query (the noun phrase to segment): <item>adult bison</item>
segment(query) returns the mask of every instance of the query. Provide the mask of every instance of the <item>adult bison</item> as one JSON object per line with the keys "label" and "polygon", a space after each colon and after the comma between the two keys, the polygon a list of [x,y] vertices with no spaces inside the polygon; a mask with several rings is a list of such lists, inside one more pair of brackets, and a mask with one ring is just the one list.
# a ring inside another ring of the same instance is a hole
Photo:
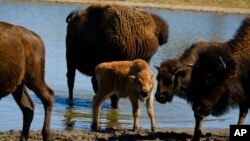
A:
{"label": "adult bison", "polygon": [[45,48],[43,42],[39,36],[33,32],[20,26],[7,23],[3,22],[0,22],[0,87],[0,99],[5,96],[11,93],[23,114],[23,127],[20,139],[23,141],[28,139],[28,135],[31,123],[33,118],[34,112],[34,104],[32,100],[29,96],[26,90],[26,86],[30,89],[34,91],[36,95],[40,98],[44,106],[45,112],[45,118],[42,133],[44,141],[51,141],[50,127],[50,123],[51,113],[53,105],[54,96],[53,92],[46,84],[44,80],[45,54]]}
{"label": "adult bison", "polygon": [[[250,45],[250,18],[246,18],[233,39],[226,42],[215,42],[203,41],[195,43],[183,53],[183,54],[180,58],[164,61],[158,69],[157,81],[158,81],[157,91],[155,96],[157,101],[161,103],[165,103],[172,100],[173,96],[176,95],[187,100],[192,104],[196,120],[196,124],[194,134],[194,139],[199,140],[201,133],[202,120],[206,115],[210,114],[218,116],[224,114],[228,110],[230,106],[232,107],[240,105],[240,107],[246,107],[244,108],[240,108],[240,117],[238,122],[239,124],[243,123],[244,118],[247,113],[246,103],[242,102],[242,97],[248,99],[244,93],[249,93],[247,87],[249,82],[248,74],[250,69],[249,60],[250,58],[248,54],[250,53],[248,48]],[[219,73],[217,69],[221,69],[224,71]],[[205,114],[201,117],[199,112]],[[221,83],[221,85],[217,85],[217,81]],[[194,68],[190,67],[195,63]],[[231,69],[236,71],[227,71]],[[235,78],[237,73],[239,76]]]}
{"label": "adult bison", "polygon": [[158,102],[163,104],[167,102],[171,102],[172,100],[174,95],[178,96],[182,98],[186,99],[187,95],[186,94],[190,81],[191,74],[193,69],[189,66],[192,64],[197,60],[199,51],[203,48],[204,48],[209,44],[215,44],[213,45],[219,44],[219,43],[202,40],[192,44],[189,48],[187,48],[184,52],[179,58],[171,59],[166,60],[161,63],[160,67],[155,66],[158,71],[157,77],[156,78],[158,82],[157,86],[157,90],[155,96],[155,97]]}
{"label": "adult bison", "polygon": [[193,68],[191,80],[187,95],[188,95],[187,99],[192,105],[196,122],[194,134],[194,139],[198,140],[201,135],[202,122],[205,117],[209,115],[220,116],[227,112],[230,108],[239,107],[240,110],[238,124],[243,124],[246,116],[250,107],[250,88],[249,90],[250,81],[250,18],[246,18],[242,23],[236,34],[234,38],[222,44],[216,46],[210,45],[199,53],[199,58],[194,65]]}
{"label": "adult bison", "polygon": [[[132,60],[140,58],[148,62],[157,50],[159,45],[162,45],[167,42],[168,36],[168,25],[163,19],[156,15],[145,12],[134,8],[117,5],[90,5],[87,9],[73,12],[67,17],[66,21],[68,22],[66,40],[66,47],[67,73],[69,93],[69,98],[73,99],[73,91],[75,72],[76,69],[82,73],[92,77],[92,82],[94,91],[97,92],[98,89],[94,71],[95,67],[100,63],[105,62],[123,60]],[[118,97],[114,95],[111,98],[111,104],[113,108],[117,108]]]}

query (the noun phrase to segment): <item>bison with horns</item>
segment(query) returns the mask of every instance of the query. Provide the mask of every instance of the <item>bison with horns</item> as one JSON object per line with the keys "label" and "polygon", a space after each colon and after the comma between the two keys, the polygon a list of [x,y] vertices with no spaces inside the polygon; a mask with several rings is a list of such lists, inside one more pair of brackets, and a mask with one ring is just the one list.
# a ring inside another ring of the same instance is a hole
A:
{"label": "bison with horns", "polygon": [[203,41],[195,43],[183,53],[181,57],[177,59],[168,60],[162,63],[160,67],[158,68],[159,72],[157,76],[158,83],[156,95],[155,96],[157,101],[161,103],[165,103],[172,100],[174,94],[185,99],[192,104],[196,123],[194,134],[194,140],[199,140],[201,136],[202,120],[209,115],[220,116],[227,112],[231,107],[239,107],[240,109],[238,124],[243,124],[245,118],[248,112],[250,97],[249,83],[250,79],[249,75],[250,71],[250,49],[249,51],[250,43],[250,18],[248,17],[243,21],[234,38],[226,42],[215,42]]}
{"label": "bison with horns", "polygon": [[[67,78],[69,91],[69,98],[73,99],[73,92],[75,73],[76,69],[82,73],[92,77],[92,82],[94,91],[97,92],[98,88],[95,76],[94,69],[99,63],[112,61],[142,59],[149,63],[150,60],[157,50],[159,45],[162,45],[166,43],[168,39],[168,25],[162,18],[154,14],[151,14],[134,8],[117,5],[91,5],[84,10],[76,11],[69,14],[66,20],[68,24],[67,28],[66,43]],[[111,106],[116,109],[119,98],[112,94],[111,99]]]}

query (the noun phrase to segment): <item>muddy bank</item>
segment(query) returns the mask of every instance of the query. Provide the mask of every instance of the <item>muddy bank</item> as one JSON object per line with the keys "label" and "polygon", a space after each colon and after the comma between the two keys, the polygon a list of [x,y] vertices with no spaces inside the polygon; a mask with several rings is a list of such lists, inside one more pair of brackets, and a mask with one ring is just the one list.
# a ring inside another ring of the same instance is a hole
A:
{"label": "muddy bank", "polygon": [[[156,133],[151,133],[150,130],[143,129],[141,128],[138,132],[134,132],[130,129],[126,129],[122,128],[120,129],[106,129],[99,132],[81,131],[60,131],[52,130],[52,135],[53,141],[74,141],[91,140],[112,141],[116,140],[123,141],[148,140],[158,140],[156,141],[165,140],[169,140],[173,141],[180,140],[191,140],[192,138],[193,133],[193,129],[184,129],[168,128],[164,128],[158,129]],[[229,140],[229,130],[227,129],[203,129],[203,134],[202,140]],[[20,131],[18,131],[10,130],[12,131],[0,132],[0,141],[14,141],[18,140],[20,135]],[[41,133],[40,131],[31,131],[29,141],[37,141],[42,140]]]}

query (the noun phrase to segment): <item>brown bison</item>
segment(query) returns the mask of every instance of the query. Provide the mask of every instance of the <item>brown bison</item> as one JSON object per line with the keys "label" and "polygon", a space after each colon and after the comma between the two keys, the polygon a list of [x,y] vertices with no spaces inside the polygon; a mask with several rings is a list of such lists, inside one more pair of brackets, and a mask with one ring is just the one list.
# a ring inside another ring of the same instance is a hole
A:
{"label": "brown bison", "polygon": [[250,88],[249,90],[250,81],[250,18],[246,18],[242,23],[236,34],[233,39],[232,39],[227,42],[216,45],[208,45],[208,48],[202,50],[199,54],[198,60],[194,63],[191,79],[190,85],[188,89],[187,95],[187,99],[192,105],[196,122],[194,134],[194,139],[198,140],[201,135],[202,122],[205,117],[209,115],[220,116],[227,112],[230,108],[239,107],[240,110],[238,124],[243,124],[245,118],[247,114],[250,107]]}
{"label": "brown bison", "polygon": [[23,127],[20,139],[23,141],[28,139],[28,134],[30,129],[30,125],[32,121],[34,113],[34,104],[32,100],[29,96],[26,90],[26,86],[30,89],[34,91],[36,95],[40,98],[44,106],[45,112],[45,119],[42,132],[43,138],[44,141],[51,141],[50,124],[51,113],[53,105],[54,97],[53,91],[47,86],[44,80],[45,54],[45,48],[43,42],[39,36],[33,32],[24,28],[20,26],[14,25],[8,23],[0,22],[0,87],[0,99],[5,96],[12,93],[13,97],[20,108],[23,114]]}
{"label": "brown bison", "polygon": [[114,93],[122,97],[129,97],[132,105],[133,111],[132,113],[134,117],[134,123],[133,130],[136,131],[139,129],[138,123],[140,112],[138,100],[142,101],[146,100],[146,104],[148,115],[151,121],[151,130],[154,131],[156,130],[154,110],[153,107],[153,97],[154,80],[153,75],[148,65],[145,61],[140,59],[137,59],[133,61],[116,61],[104,63],[99,64],[95,69],[96,77],[98,84],[98,90],[96,94],[93,99],[93,114],[92,129],[96,131],[99,127],[99,123],[100,107],[103,101]]}
{"label": "brown bison", "polygon": [[160,67],[155,67],[158,71],[157,77],[156,78],[158,82],[157,89],[155,96],[155,97],[158,102],[163,104],[167,102],[171,102],[173,98],[174,95],[178,96],[182,98],[186,99],[186,92],[190,82],[190,80],[192,69],[190,66],[192,64],[196,61],[198,56],[198,52],[203,48],[204,48],[209,44],[218,44],[220,43],[205,41],[199,41],[197,42],[192,44],[191,47],[187,48],[181,56],[181,57],[174,59],[170,59],[165,61],[161,63]]}
{"label": "brown bison", "polygon": [[[197,112],[201,112],[205,115],[211,114],[219,116],[226,112],[230,107],[238,106],[242,107],[242,97],[248,99],[246,95],[247,91],[248,79],[247,75],[250,69],[248,53],[249,53],[248,48],[250,44],[250,18],[246,18],[243,22],[237,33],[233,39],[227,42],[215,42],[203,41],[195,43],[183,53],[181,57],[177,59],[168,60],[162,63],[158,70],[159,71],[157,77],[158,82],[157,91],[155,95],[157,101],[161,103],[165,103],[172,100],[173,96],[176,95],[187,100],[193,105],[193,109],[195,113],[196,125],[193,139],[198,140],[201,134],[201,129],[202,119]],[[239,124],[243,123],[244,118],[246,115],[248,108],[240,108],[240,117],[238,122]],[[218,73],[216,69],[220,69],[225,67],[224,76],[222,72]],[[231,73],[227,73],[228,69],[235,69],[235,71],[228,71]],[[220,80],[222,86],[217,84]],[[236,78],[236,74],[241,74]],[[192,69],[193,63],[196,63]],[[217,64],[213,61],[217,60]],[[211,83],[211,87],[207,84]],[[243,107],[247,107],[243,103]],[[218,95],[219,92],[223,95]],[[212,100],[210,102],[206,99]],[[242,91],[242,86],[244,87]]]}
{"label": "brown bison", "polygon": [[[168,36],[168,25],[163,19],[156,15],[145,12],[134,8],[117,5],[90,5],[87,9],[79,11],[73,12],[67,17],[66,21],[68,22],[66,40],[66,49],[67,71],[69,94],[69,98],[73,99],[73,91],[75,72],[76,69],[82,73],[92,77],[92,82],[94,91],[97,92],[97,83],[95,79],[95,68],[99,63],[112,61],[127,60],[132,60],[140,58],[148,62],[157,50],[159,45],[162,45],[167,42]],[[111,104],[113,108],[117,108],[118,97],[115,95],[111,97]]]}

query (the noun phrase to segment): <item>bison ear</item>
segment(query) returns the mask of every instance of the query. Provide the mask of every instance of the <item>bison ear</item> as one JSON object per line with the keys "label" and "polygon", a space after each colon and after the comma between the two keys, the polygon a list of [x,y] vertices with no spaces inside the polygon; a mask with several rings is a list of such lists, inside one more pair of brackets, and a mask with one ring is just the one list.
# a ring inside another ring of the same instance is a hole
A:
{"label": "bison ear", "polygon": [[134,75],[130,75],[128,76],[130,80],[135,80],[136,78],[136,76]]}
{"label": "bison ear", "polygon": [[236,70],[231,70],[228,75],[228,78],[233,79],[237,77],[238,75]]}
{"label": "bison ear", "polygon": [[160,67],[155,65],[154,66],[159,72],[160,68]]}

